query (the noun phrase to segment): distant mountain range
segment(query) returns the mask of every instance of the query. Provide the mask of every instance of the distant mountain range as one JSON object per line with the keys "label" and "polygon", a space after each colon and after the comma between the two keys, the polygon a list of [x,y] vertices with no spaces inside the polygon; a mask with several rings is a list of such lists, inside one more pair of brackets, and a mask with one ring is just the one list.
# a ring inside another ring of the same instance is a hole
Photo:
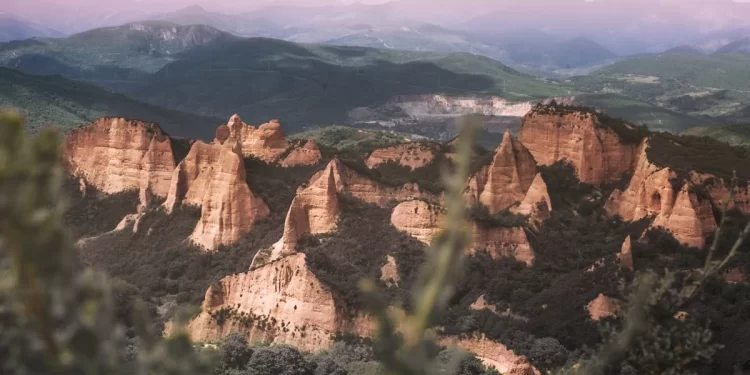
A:
{"label": "distant mountain range", "polygon": [[57,31],[38,24],[20,19],[8,14],[0,12],[0,42],[28,39],[34,37],[58,37],[64,35]]}
{"label": "distant mountain range", "polygon": [[0,44],[0,64],[30,74],[43,75],[58,74],[71,79],[84,80],[105,88],[123,93],[135,99],[171,109],[227,118],[236,111],[249,121],[257,123],[280,117],[290,129],[299,129],[307,125],[325,125],[346,122],[353,109],[376,107],[401,96],[444,94],[448,95],[495,96],[517,101],[531,100],[569,94],[567,87],[519,72],[495,60],[483,56],[464,53],[455,54],[294,43],[266,38],[241,38],[208,26],[181,26],[164,21],[148,21],[107,28],[96,29],[61,39],[38,39]]}

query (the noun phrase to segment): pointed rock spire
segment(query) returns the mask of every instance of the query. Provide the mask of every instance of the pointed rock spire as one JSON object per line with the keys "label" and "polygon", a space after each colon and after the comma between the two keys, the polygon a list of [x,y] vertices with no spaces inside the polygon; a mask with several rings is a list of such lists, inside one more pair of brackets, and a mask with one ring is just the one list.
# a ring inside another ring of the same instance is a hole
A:
{"label": "pointed rock spire", "polygon": [[634,271],[634,263],[632,251],[631,237],[627,236],[622,245],[620,253],[617,256],[619,262],[622,267],[630,271]]}

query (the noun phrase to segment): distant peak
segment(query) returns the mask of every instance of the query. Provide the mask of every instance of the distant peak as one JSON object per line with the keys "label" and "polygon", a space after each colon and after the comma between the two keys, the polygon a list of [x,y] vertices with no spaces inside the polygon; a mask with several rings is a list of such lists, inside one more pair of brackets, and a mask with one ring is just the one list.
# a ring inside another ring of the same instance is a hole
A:
{"label": "distant peak", "polygon": [[181,10],[183,12],[207,12],[204,8],[199,5],[195,4],[186,7]]}

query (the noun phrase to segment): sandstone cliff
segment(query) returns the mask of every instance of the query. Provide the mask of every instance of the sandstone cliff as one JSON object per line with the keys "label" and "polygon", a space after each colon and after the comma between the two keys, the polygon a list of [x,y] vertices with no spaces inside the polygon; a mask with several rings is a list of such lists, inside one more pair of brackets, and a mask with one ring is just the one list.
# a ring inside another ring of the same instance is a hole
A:
{"label": "sandstone cliff", "polygon": [[491,164],[487,167],[482,169],[470,179],[466,195],[467,202],[471,205],[479,203],[487,207],[492,214],[505,210],[514,204],[523,200],[537,174],[536,160],[521,142],[515,141],[507,130],[502,142],[495,151]]}
{"label": "sandstone cliff", "polygon": [[532,365],[526,357],[517,355],[503,344],[490,340],[482,336],[483,337],[459,338],[445,338],[441,340],[441,344],[449,346],[452,345],[468,352],[475,353],[477,358],[485,365],[495,369],[502,374],[525,375],[541,375],[541,372]]}
{"label": "sandstone cliff", "polygon": [[567,160],[575,167],[580,180],[585,183],[598,184],[618,181],[624,173],[632,170],[637,155],[637,144],[625,144],[614,130],[601,124],[597,115],[585,112],[573,111],[546,106],[535,108],[523,117],[518,139],[530,150],[539,165],[550,165],[561,160]]}
{"label": "sandstone cliff", "polygon": [[290,167],[304,165],[314,165],[321,161],[322,157],[320,150],[317,144],[314,140],[309,140],[301,147],[293,147],[288,153],[280,162],[281,165],[285,167]]}
{"label": "sandstone cliff", "polygon": [[242,333],[251,341],[293,345],[305,351],[317,351],[330,346],[335,335],[344,324],[342,317],[342,307],[333,294],[307,267],[304,254],[294,254],[243,274],[228,276],[210,287],[206,293],[202,311],[187,327],[192,339],[199,341],[216,341],[234,332]]}
{"label": "sandstone cliff", "polygon": [[167,196],[170,181],[175,165],[170,139],[156,124],[118,118],[102,118],[89,125],[71,131],[65,139],[64,150],[69,171],[74,175],[84,178],[87,183],[106,193],[111,194],[129,190],[136,190],[145,185],[156,195],[162,197]]}
{"label": "sandstone cliff", "polygon": [[[472,227],[472,241],[467,253],[472,255],[478,252],[486,252],[494,259],[502,257],[511,257],[531,265],[535,257],[527,236],[525,230],[519,227],[512,228],[496,227],[490,227],[474,223]],[[392,211],[391,222],[397,229],[405,232],[428,245],[441,230],[440,225],[443,218],[443,212],[441,208],[423,201],[408,201],[400,204]]]}
{"label": "sandstone cliff", "polygon": [[510,212],[517,214],[529,216],[531,222],[539,226],[545,220],[550,217],[552,209],[552,204],[547,185],[539,172],[535,177],[523,200],[518,205],[511,207]]}
{"label": "sandstone cliff", "polygon": [[174,170],[169,193],[164,205],[169,213],[178,203],[201,206],[201,217],[190,239],[197,244],[209,250],[215,250],[218,246],[232,244],[251,231],[256,221],[265,217],[270,213],[266,204],[250,190],[246,182],[246,175],[243,158],[240,153],[238,142],[232,136],[222,143],[217,140],[209,145],[199,141],[194,143],[185,159]]}
{"label": "sandstone cliff", "polygon": [[480,251],[488,253],[494,260],[503,257],[510,257],[530,265],[532,264],[535,258],[534,252],[528,240],[525,230],[520,227],[507,228],[501,227],[487,227],[474,223],[471,248],[469,250],[469,254],[475,254]]}
{"label": "sandstone cliff", "polygon": [[408,200],[419,199],[423,199],[431,201],[437,201],[438,197],[431,193],[422,191],[417,184],[411,183],[407,183],[400,187],[393,187],[384,185],[377,182],[347,166],[341,161],[337,159],[332,159],[324,170],[314,174],[310,181],[311,185],[331,168],[338,192],[350,195],[363,201],[383,207],[387,206],[391,201],[395,201],[399,202]]}
{"label": "sandstone cliff", "polygon": [[440,145],[421,142],[413,142],[394,146],[373,151],[368,157],[365,164],[370,168],[374,168],[384,163],[391,162],[395,162],[402,166],[410,168],[413,170],[429,165],[440,151]]}
{"label": "sandstone cliff", "polygon": [[295,253],[298,240],[305,234],[319,234],[330,233],[336,231],[339,212],[339,204],[334,173],[334,166],[330,163],[320,176],[314,179],[307,188],[299,188],[297,194],[292,202],[285,221],[283,236],[272,248],[269,259],[263,259],[263,262],[275,260]]}
{"label": "sandstone cliff", "polygon": [[391,223],[398,229],[407,233],[422,242],[426,245],[430,245],[433,239],[440,231],[440,224],[443,214],[441,207],[419,200],[401,202],[393,211],[391,217]]}
{"label": "sandstone cliff", "polygon": [[[663,228],[673,233],[676,239],[686,245],[700,248],[704,246],[704,239],[716,229],[716,223],[712,212],[711,203],[708,199],[701,200],[693,190],[695,186],[691,182],[679,179],[676,173],[669,168],[662,168],[652,163],[648,158],[647,151],[650,143],[646,140],[640,146],[635,170],[626,191],[614,190],[604,208],[609,215],[618,215],[629,221],[650,217],[654,218],[653,226]],[[683,186],[676,192],[677,185],[673,182],[680,182]]]}

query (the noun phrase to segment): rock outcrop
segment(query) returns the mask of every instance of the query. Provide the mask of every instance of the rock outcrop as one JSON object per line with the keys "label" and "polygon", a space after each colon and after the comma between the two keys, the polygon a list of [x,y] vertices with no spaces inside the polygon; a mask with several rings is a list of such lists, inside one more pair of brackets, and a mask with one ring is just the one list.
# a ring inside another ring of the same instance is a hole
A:
{"label": "rock outcrop", "polygon": [[325,170],[317,173],[310,179],[310,185],[319,178],[331,167],[338,192],[350,195],[363,201],[383,207],[387,206],[392,201],[398,202],[416,199],[422,199],[430,201],[437,201],[438,199],[435,195],[421,190],[417,184],[411,183],[407,183],[400,187],[392,187],[381,184],[358,172],[352,168],[345,165],[345,163],[337,159],[332,159],[329,163]]}
{"label": "rock outcrop", "polygon": [[380,165],[389,162],[395,162],[402,166],[410,168],[414,170],[431,164],[439,152],[440,145],[431,143],[419,142],[413,142],[375,150],[369,156],[366,161],[366,165],[370,168],[375,168]]}
{"label": "rock outcrop", "polygon": [[254,157],[267,162],[276,162],[280,156],[286,152],[290,145],[286,139],[282,128],[278,120],[273,120],[267,123],[261,125],[257,128],[243,122],[237,114],[232,116],[227,124],[229,128],[229,135],[234,138],[240,143],[241,149],[241,154],[245,157]]}
{"label": "rock outcrop", "polygon": [[473,255],[479,252],[486,252],[494,259],[498,259],[502,257],[510,257],[527,264],[531,265],[535,259],[535,255],[524,229],[520,227],[504,228],[506,227],[488,227],[478,224],[474,224],[473,228],[472,243],[469,253]]}
{"label": "rock outcrop", "polygon": [[301,147],[296,147],[292,146],[292,149],[288,153],[280,162],[281,166],[288,167],[307,165],[314,165],[321,161],[322,157],[321,152],[317,144],[314,140],[309,140]]}
{"label": "rock outcrop", "polygon": [[535,177],[523,200],[517,205],[509,209],[512,213],[529,216],[531,221],[539,225],[551,215],[552,205],[551,199],[545,182],[540,173],[535,176]]}
{"label": "rock outcrop", "polygon": [[[474,223],[472,227],[472,241],[467,253],[473,255],[479,252],[486,252],[494,259],[505,257],[511,257],[530,265],[534,262],[535,256],[524,229],[520,227],[507,228],[503,227],[493,227]],[[423,201],[415,200],[401,203],[392,211],[391,222],[396,229],[403,231],[419,240],[429,246],[432,241],[441,230],[441,225],[444,215],[441,207]]]}
{"label": "rock outcrop", "polygon": [[536,162],[531,154],[521,143],[515,140],[507,130],[502,142],[495,152],[491,164],[487,167],[483,168],[471,178],[466,194],[466,200],[469,205],[481,204],[487,207],[492,214],[502,211],[523,200],[537,174]]}
{"label": "rock outcrop", "polygon": [[618,313],[618,309],[617,305],[613,302],[611,298],[603,294],[600,294],[586,306],[586,308],[592,320],[599,320],[614,316]]}
{"label": "rock outcrop", "polygon": [[174,170],[169,193],[164,205],[169,213],[178,204],[187,204],[201,207],[201,217],[190,239],[195,243],[211,251],[222,245],[228,245],[235,242],[251,231],[256,221],[269,215],[270,211],[262,199],[254,195],[246,183],[246,173],[242,156],[236,138],[230,137],[221,143],[217,140],[210,144],[199,141],[194,143],[185,159]]}
{"label": "rock outcrop", "polygon": [[120,118],[102,118],[86,126],[71,131],[65,139],[64,152],[69,170],[73,175],[84,178],[87,183],[108,194],[112,194],[128,190],[137,190],[146,185],[156,196],[165,197],[168,193],[170,181],[175,165],[170,139],[156,124]]}
{"label": "rock outcrop", "polygon": [[207,290],[201,314],[186,327],[192,338],[198,341],[217,341],[236,331],[243,334],[251,341],[293,345],[305,351],[316,351],[330,346],[336,333],[345,325],[342,312],[343,307],[333,294],[307,267],[304,254],[295,254],[264,265],[247,273],[228,276]]}
{"label": "rock outcrop", "polygon": [[443,216],[443,212],[441,207],[421,200],[405,201],[395,207],[391,215],[391,223],[398,229],[407,233],[422,242],[426,245],[430,245],[433,239],[440,231],[440,222]]}
{"label": "rock outcrop", "polygon": [[515,354],[513,351],[502,344],[488,339],[483,337],[463,338],[445,338],[441,340],[441,344],[449,346],[452,345],[465,351],[474,353],[479,360],[486,366],[491,367],[503,374],[524,375],[541,375],[541,372],[532,365],[526,357]]}
{"label": "rock outcrop", "polygon": [[400,276],[397,265],[395,257],[391,255],[387,255],[386,259],[386,263],[382,265],[381,270],[381,275],[380,280],[384,282],[389,286],[398,286],[400,280]]}
{"label": "rock outcrop", "polygon": [[470,309],[480,311],[485,309],[489,310],[493,312],[497,312],[497,307],[493,305],[487,303],[487,302],[484,295],[479,296],[477,300],[470,305]]}
{"label": "rock outcrop", "polygon": [[[730,194],[731,183],[725,181],[710,174],[700,173],[693,171],[690,174],[690,181],[697,186],[699,186],[707,191],[711,197],[712,201],[716,203],[718,207],[723,207],[724,203]],[[734,198],[729,205],[730,209],[735,208],[747,214],[750,213],[750,181],[746,181],[745,184],[741,183],[734,188]]]}
{"label": "rock outcrop", "polygon": [[552,106],[541,106],[535,108],[523,117],[519,134],[519,139],[528,149],[540,165],[550,165],[565,159],[574,166],[581,181],[585,183],[598,184],[618,181],[624,173],[632,171],[637,156],[637,144],[625,144],[614,130],[601,124],[596,114],[569,110]]}
{"label": "rock outcrop", "polygon": [[634,271],[634,263],[632,251],[632,246],[631,237],[628,235],[622,245],[620,253],[618,253],[617,258],[619,263],[621,267],[630,271]]}
{"label": "rock outcrop", "polygon": [[699,199],[697,195],[693,190],[695,186],[689,181],[679,179],[676,173],[669,168],[662,168],[649,161],[647,151],[650,143],[646,140],[641,144],[634,173],[626,191],[614,190],[605,206],[606,211],[610,216],[619,215],[625,220],[632,221],[650,217],[655,218],[652,226],[661,227],[673,233],[676,239],[686,245],[700,248],[704,246],[706,237],[716,229],[716,223],[712,211],[711,202],[707,199]]}
{"label": "rock outcrop", "polygon": [[263,262],[272,261],[295,253],[298,240],[305,234],[321,234],[330,233],[336,231],[339,212],[339,204],[335,181],[334,166],[330,163],[320,176],[314,179],[308,187],[300,187],[292,202],[285,221],[283,237],[273,246],[269,259],[262,260]]}

